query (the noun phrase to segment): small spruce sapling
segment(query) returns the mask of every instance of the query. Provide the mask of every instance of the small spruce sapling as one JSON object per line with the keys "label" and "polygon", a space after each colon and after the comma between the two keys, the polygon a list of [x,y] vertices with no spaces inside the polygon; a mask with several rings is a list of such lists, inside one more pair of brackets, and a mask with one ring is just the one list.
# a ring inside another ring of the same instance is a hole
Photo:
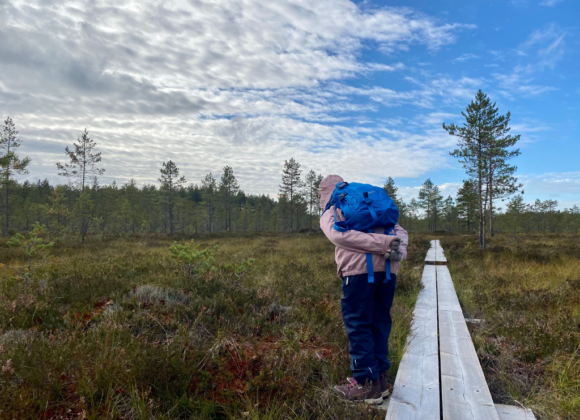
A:
{"label": "small spruce sapling", "polygon": [[256,259],[244,259],[238,264],[233,266],[234,270],[234,275],[236,276],[235,285],[236,287],[241,289],[247,292],[249,290],[242,286],[241,282],[243,278],[250,270],[252,266]]}
{"label": "small spruce sapling", "polygon": [[55,242],[45,243],[41,235],[45,232],[45,227],[37,222],[33,225],[33,229],[28,233],[28,237],[18,233],[6,243],[10,247],[22,248],[27,258],[27,271],[24,280],[24,293],[27,293],[28,282],[32,277],[32,261],[37,254],[53,246]]}
{"label": "small spruce sapling", "polygon": [[192,242],[181,245],[175,242],[170,246],[171,257],[176,260],[182,263],[185,275],[188,280],[194,277],[198,278],[216,270],[212,265],[215,258],[215,253],[217,246],[213,249],[207,248],[200,250],[198,245],[194,245],[194,240],[190,240]]}

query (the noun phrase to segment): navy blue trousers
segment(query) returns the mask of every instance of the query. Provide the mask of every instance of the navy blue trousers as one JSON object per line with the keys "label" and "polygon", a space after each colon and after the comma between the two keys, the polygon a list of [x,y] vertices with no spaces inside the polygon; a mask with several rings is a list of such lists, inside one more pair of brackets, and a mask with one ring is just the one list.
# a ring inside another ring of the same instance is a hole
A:
{"label": "navy blue trousers", "polygon": [[374,283],[369,283],[367,274],[345,277],[343,279],[343,297],[341,301],[342,316],[350,345],[351,367],[354,377],[360,384],[368,380],[376,380],[379,374],[388,370],[391,366],[388,356],[388,341],[392,326],[390,311],[393,301],[396,284],[396,276],[391,273],[391,279],[384,283],[386,272],[375,272]]}

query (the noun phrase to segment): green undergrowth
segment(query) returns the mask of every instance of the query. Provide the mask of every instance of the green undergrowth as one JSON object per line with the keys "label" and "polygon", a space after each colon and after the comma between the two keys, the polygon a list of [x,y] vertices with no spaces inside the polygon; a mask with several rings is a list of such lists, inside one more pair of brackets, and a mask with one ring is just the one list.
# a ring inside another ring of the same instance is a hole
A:
{"label": "green undergrowth", "polygon": [[[210,247],[213,261],[202,270],[193,266],[197,257],[170,258],[172,241],[165,237],[102,238],[82,247],[58,243],[35,262],[26,293],[18,275],[25,263],[19,250],[0,244],[0,261],[7,266],[0,269],[0,419],[231,419],[238,418],[259,419],[355,419],[384,418],[384,412],[363,406],[340,403],[330,388],[349,374],[348,344],[340,313],[341,283],[336,276],[333,247],[322,235],[291,235],[273,234],[219,236],[194,240],[201,250]],[[390,346],[393,366],[389,381],[393,382],[408,332],[412,309],[419,291],[422,261],[430,243],[425,238],[415,237],[409,249],[410,260],[401,265],[393,310],[394,324]],[[190,238],[177,241],[186,246]]]}
{"label": "green undergrowth", "polygon": [[580,419],[580,236],[570,234],[534,234],[530,235],[500,235],[490,240],[488,249],[483,254],[478,248],[476,235],[447,235],[440,238],[449,262],[449,266],[459,299],[467,318],[482,319],[483,323],[468,323],[495,403],[523,404],[533,409],[537,419]]}

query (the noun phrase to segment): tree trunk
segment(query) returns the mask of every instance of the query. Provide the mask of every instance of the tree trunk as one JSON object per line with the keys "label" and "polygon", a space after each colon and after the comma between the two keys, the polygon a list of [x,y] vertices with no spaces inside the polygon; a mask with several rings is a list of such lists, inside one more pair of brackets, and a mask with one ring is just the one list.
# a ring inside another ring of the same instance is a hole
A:
{"label": "tree trunk", "polygon": [[479,239],[480,249],[485,249],[485,236],[484,221],[485,217],[484,210],[483,206],[484,202],[482,194],[484,192],[482,191],[481,174],[479,177],[479,213]]}
{"label": "tree trunk", "polygon": [[173,202],[172,204],[171,199],[170,197],[169,210],[169,214],[170,232],[170,236],[173,237],[174,237],[173,217]]}
{"label": "tree trunk", "polygon": [[293,232],[293,212],[294,208],[293,203],[293,192],[291,189],[290,196],[290,231]]}
{"label": "tree trunk", "polygon": [[494,235],[493,218],[493,208],[492,193],[490,189],[489,204],[491,205],[489,206],[490,210],[490,215],[489,219],[490,227],[490,235],[493,239]]}
{"label": "tree trunk", "polygon": [[435,210],[434,215],[434,231],[438,230],[437,229],[437,213]]}
{"label": "tree trunk", "polygon": [[479,239],[480,249],[485,249],[485,219],[484,208],[483,185],[483,177],[481,164],[482,158],[481,133],[479,133],[478,159],[478,175],[479,209]]}
{"label": "tree trunk", "polygon": [[9,235],[9,186],[8,184],[9,180],[8,175],[6,181],[5,202],[5,236],[8,237]]}

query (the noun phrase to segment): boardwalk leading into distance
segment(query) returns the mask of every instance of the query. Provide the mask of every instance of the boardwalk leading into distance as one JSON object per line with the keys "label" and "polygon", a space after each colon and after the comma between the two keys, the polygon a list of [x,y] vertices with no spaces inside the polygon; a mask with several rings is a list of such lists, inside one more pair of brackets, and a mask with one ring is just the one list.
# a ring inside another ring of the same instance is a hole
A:
{"label": "boardwalk leading into distance", "polygon": [[387,410],[386,420],[413,420],[417,419],[440,420],[535,420],[533,413],[529,410],[520,407],[494,404],[456,294],[449,270],[446,266],[447,260],[438,240],[431,242],[431,247],[426,256],[422,278],[423,288],[420,292],[413,314],[411,329],[397,375],[392,396],[382,404],[382,408]]}

